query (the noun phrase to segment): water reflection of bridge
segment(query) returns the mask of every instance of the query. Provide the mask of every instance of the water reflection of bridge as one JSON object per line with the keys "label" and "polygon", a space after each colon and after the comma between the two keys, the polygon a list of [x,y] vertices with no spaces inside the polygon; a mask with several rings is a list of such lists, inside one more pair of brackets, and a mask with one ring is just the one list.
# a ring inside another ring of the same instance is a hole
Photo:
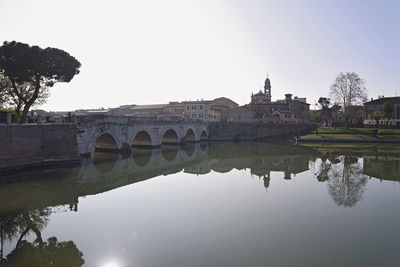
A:
{"label": "water reflection of bridge", "polygon": [[110,153],[103,154],[95,153],[93,161],[88,160],[83,164],[78,178],[79,190],[79,195],[95,194],[116,188],[125,185],[145,180],[154,177],[176,173],[182,171],[193,174],[200,175],[213,171],[221,173],[229,172],[233,169],[250,169],[251,174],[266,179],[270,179],[270,172],[284,172],[283,179],[291,179],[291,175],[303,172],[308,170],[309,160],[309,150],[290,145],[259,143],[247,143],[243,144],[202,144],[188,147],[184,149],[173,146],[150,150],[134,150],[132,156],[124,158],[120,155],[116,155],[114,159],[110,159]]}
{"label": "water reflection of bridge", "polygon": [[126,157],[120,154],[100,153],[96,152],[93,159],[86,159],[83,163],[78,176],[78,190],[80,196],[95,194],[114,189],[126,185],[145,180],[162,175],[167,175],[180,172],[188,165],[192,165],[207,158],[207,146],[202,144],[198,144],[189,146],[184,149],[176,146],[166,146],[156,149],[134,149],[132,154]]}
{"label": "water reflection of bridge", "polygon": [[182,171],[186,173],[199,175],[206,174],[212,171],[220,173],[230,172],[233,168],[239,170],[250,169],[251,174],[264,178],[265,185],[269,186],[270,172],[284,172],[283,178],[288,179],[293,174],[299,173],[308,169],[309,155],[309,150],[291,145],[275,145],[260,143],[253,144],[247,143],[243,144],[193,144],[184,148],[177,146],[165,146],[155,149],[135,149],[128,155],[95,152],[92,159],[88,158],[84,159],[80,168],[45,171],[39,171],[35,174],[30,173],[25,182],[5,185],[0,188],[0,211],[17,211],[42,207],[66,205],[76,210],[79,196],[96,194],[159,176],[164,176]]}
{"label": "water reflection of bridge", "polygon": [[[361,200],[366,187],[368,176],[391,181],[400,181],[400,156],[395,153],[382,153],[375,149],[360,152],[337,150],[321,150],[288,144],[246,143],[234,144],[193,144],[184,148],[177,146],[163,146],[157,149],[133,149],[130,155],[103,153],[94,153],[92,159],[84,159],[80,168],[49,170],[43,170],[31,173],[14,175],[10,180],[24,179],[23,183],[9,183],[0,185],[0,231],[6,229],[3,225],[13,225],[19,222],[20,226],[16,228],[10,227],[15,233],[29,231],[29,225],[37,225],[37,237],[40,238],[40,232],[46,225],[46,221],[52,213],[62,211],[77,210],[79,197],[100,193],[156,177],[164,176],[180,172],[201,175],[211,172],[225,173],[234,170],[240,170],[249,169],[251,176],[255,175],[263,179],[265,188],[270,187],[271,172],[281,172],[283,179],[291,179],[293,175],[307,171],[311,161],[315,168],[318,181],[326,182],[329,195],[338,206],[353,206]],[[78,249],[73,244],[72,249]],[[15,232],[14,228],[19,230]]]}
{"label": "water reflection of bridge", "polygon": [[[320,174],[316,173],[318,181],[330,181],[331,168],[347,162],[353,164],[363,157],[364,163],[361,170],[364,175],[384,180],[400,181],[400,157],[396,154],[384,154],[374,151],[352,154],[348,152],[338,151],[326,152],[290,144],[244,143],[225,144],[196,144],[183,148],[176,146],[166,146],[156,149],[134,149],[130,155],[103,153],[95,153],[93,159],[85,158],[80,168],[38,171],[33,173],[14,175],[11,180],[22,179],[24,183],[11,183],[0,186],[0,213],[16,212],[43,207],[51,207],[64,206],[68,209],[77,209],[78,198],[82,196],[96,194],[120,187],[160,176],[164,176],[180,172],[198,175],[206,174],[210,172],[225,173],[235,169],[240,170],[249,169],[251,175],[263,179],[266,187],[270,186],[271,172],[281,172],[284,179],[290,179],[295,175],[309,169],[309,163],[321,158]],[[348,161],[340,162],[347,157]],[[324,164],[326,159],[328,164]]]}

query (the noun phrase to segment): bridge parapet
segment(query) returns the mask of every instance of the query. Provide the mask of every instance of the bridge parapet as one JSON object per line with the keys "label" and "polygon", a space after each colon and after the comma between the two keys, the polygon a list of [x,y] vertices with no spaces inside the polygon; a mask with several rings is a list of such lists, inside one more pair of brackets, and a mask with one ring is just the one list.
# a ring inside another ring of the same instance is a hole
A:
{"label": "bridge parapet", "polygon": [[153,116],[122,116],[100,115],[82,115],[76,117],[77,124],[82,127],[86,125],[90,126],[94,124],[105,123],[120,124],[133,126],[136,125],[161,125],[180,124],[184,125],[193,124],[200,124],[207,125],[208,123],[201,120],[188,119],[184,118],[170,117],[161,116],[163,117]]}

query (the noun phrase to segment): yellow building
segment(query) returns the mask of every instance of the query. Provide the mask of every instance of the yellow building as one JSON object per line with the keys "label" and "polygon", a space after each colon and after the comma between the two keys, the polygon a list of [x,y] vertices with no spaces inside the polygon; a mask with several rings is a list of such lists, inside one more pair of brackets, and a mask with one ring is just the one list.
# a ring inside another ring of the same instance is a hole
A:
{"label": "yellow building", "polygon": [[238,104],[231,100],[225,97],[221,97],[213,100],[208,100],[186,101],[182,102],[184,109],[184,117],[190,119],[197,119],[205,121],[215,122],[217,121],[221,121],[221,117],[222,111],[230,109],[238,106]]}

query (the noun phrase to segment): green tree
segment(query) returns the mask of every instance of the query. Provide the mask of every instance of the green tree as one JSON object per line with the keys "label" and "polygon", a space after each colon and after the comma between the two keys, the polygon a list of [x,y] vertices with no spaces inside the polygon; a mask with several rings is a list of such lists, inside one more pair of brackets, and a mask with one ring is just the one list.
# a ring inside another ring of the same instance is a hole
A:
{"label": "green tree", "polygon": [[372,114],[372,116],[376,121],[377,126],[379,123],[379,121],[380,119],[385,117],[385,113],[381,110],[375,110]]}
{"label": "green tree", "polygon": [[9,99],[9,89],[12,88],[12,85],[10,80],[5,77],[1,75],[0,76],[0,109],[4,109],[7,108],[7,103]]}
{"label": "green tree", "polygon": [[[1,91],[0,96],[1,101],[0,109],[10,109],[14,110],[16,115],[18,119],[26,103],[14,93],[14,89],[12,85],[10,80],[6,77],[0,74],[0,85],[3,90]],[[17,84],[16,87],[20,95],[22,95],[26,99],[30,99],[33,95],[35,90],[35,86],[31,83],[26,82],[21,84]],[[35,102],[32,106],[34,107],[42,105],[46,102],[50,94],[48,86],[42,85],[39,91],[39,93]]]}
{"label": "green tree", "polygon": [[386,118],[388,122],[389,121],[392,115],[394,110],[393,103],[391,102],[386,102],[383,104],[381,109],[384,114],[385,118]]}
{"label": "green tree", "polygon": [[320,105],[321,109],[324,108],[329,108],[331,104],[330,99],[331,98],[321,97],[320,97],[318,101],[319,105]]}
{"label": "green tree", "polygon": [[[30,46],[27,44],[14,41],[10,42],[5,42],[0,48],[0,72],[11,81],[13,92],[24,105],[20,122],[25,122],[29,110],[39,96],[41,88],[45,87],[51,87],[58,82],[70,82],[75,75],[79,73],[80,62],[66,52],[56,48],[47,48],[43,49],[37,46]],[[18,85],[20,86],[25,83],[33,85],[32,92],[29,97],[22,95],[18,89]]]}
{"label": "green tree", "polygon": [[318,101],[318,103],[321,109],[320,110],[320,120],[324,122],[327,125],[329,125],[332,121],[333,120],[332,115],[332,111],[330,107],[331,105],[330,99],[325,97],[320,97]]}
{"label": "green tree", "polygon": [[365,82],[357,73],[353,72],[339,73],[334,82],[330,88],[330,94],[331,98],[335,100],[338,104],[342,106],[344,112],[346,125],[347,125],[349,120],[350,114],[350,107],[354,105],[358,105],[362,104],[367,101],[367,90],[365,86]]}
{"label": "green tree", "polygon": [[321,122],[321,118],[320,113],[316,110],[310,110],[309,113],[309,120],[312,122],[318,123]]}

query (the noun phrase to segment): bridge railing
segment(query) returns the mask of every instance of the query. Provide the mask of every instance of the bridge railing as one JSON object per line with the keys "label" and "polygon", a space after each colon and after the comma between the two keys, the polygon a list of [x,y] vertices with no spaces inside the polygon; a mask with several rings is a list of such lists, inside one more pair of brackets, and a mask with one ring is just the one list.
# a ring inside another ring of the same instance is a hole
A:
{"label": "bridge railing", "polygon": [[[27,119],[25,123],[23,123],[24,125],[37,124],[61,124],[76,123],[76,118],[74,115],[66,116],[49,116],[51,115],[44,116],[40,114],[28,114]],[[16,115],[8,112],[1,112],[0,117],[0,125],[5,125],[20,124],[18,123]]]}
{"label": "bridge railing", "polygon": [[181,117],[175,116],[156,116],[158,115],[152,116],[121,116],[99,115],[82,115],[80,116],[76,116],[76,121],[78,125],[83,125],[103,123],[110,123],[132,125],[145,125],[158,124],[156,125],[165,124],[170,124],[172,123],[177,124],[204,123],[208,123],[201,120],[189,119]]}

